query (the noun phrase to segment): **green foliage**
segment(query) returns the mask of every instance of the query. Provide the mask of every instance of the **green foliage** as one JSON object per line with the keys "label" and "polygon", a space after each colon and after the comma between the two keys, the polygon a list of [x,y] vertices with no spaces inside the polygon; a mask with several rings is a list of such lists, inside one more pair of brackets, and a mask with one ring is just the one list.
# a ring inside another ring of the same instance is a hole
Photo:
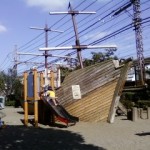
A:
{"label": "green foliage", "polygon": [[98,52],[91,52],[92,56],[92,58],[90,59],[86,59],[83,61],[83,65],[86,67],[87,66],[93,65],[93,64],[102,62],[106,60],[113,59],[117,59],[117,57],[116,56],[112,57],[113,53],[113,50],[109,49],[109,51],[108,49],[106,53]]}
{"label": "green foliage", "polygon": [[132,101],[128,100],[121,100],[122,104],[124,105],[126,109],[131,109],[134,105],[134,103]]}
{"label": "green foliage", "polygon": [[121,101],[124,106],[128,109],[131,109],[134,105],[133,100],[134,102],[133,98],[134,100],[134,93],[130,92],[126,92],[128,93],[123,93],[121,97]]}
{"label": "green foliage", "polygon": [[92,59],[93,61],[91,62],[95,63],[100,62],[105,60],[105,57],[103,53],[101,52],[95,53],[97,52],[92,52]]}
{"label": "green foliage", "polygon": [[[106,53],[98,52],[91,52],[92,56],[92,58],[90,59],[84,59],[83,64],[84,68],[85,67],[92,65],[96,63],[99,63],[105,61],[105,60],[114,59],[114,58],[117,59],[117,58],[115,55],[113,58],[113,54],[115,53],[112,53],[116,50],[112,49],[108,49],[107,48]],[[75,66],[75,67],[74,69],[70,69],[66,67],[62,67],[60,68],[61,70],[61,80],[63,83],[64,78],[71,72],[74,70],[80,69],[80,66],[76,64],[78,64],[78,61],[75,61],[74,64],[70,64],[73,66]]]}
{"label": "green foliage", "polygon": [[65,77],[69,75],[70,72],[72,72],[72,70],[66,67],[60,67],[61,75],[61,82],[63,82]]}
{"label": "green foliage", "polygon": [[0,93],[3,94],[5,90],[5,86],[6,74],[4,72],[0,72]]}
{"label": "green foliage", "polygon": [[22,96],[22,92],[23,86],[21,83],[20,77],[19,79],[16,75],[16,73],[13,69],[9,69],[8,72],[9,73],[0,72],[0,91],[1,95],[7,96],[6,97],[6,105],[13,106],[17,103],[15,102],[18,102],[19,98],[20,100]]}
{"label": "green foliage", "polygon": [[137,106],[138,108],[142,108],[147,109],[145,108],[150,107],[150,100],[140,100],[137,102]]}
{"label": "green foliage", "polygon": [[6,106],[15,106],[15,100],[7,100],[5,103]]}
{"label": "green foliage", "polygon": [[86,59],[83,61],[83,65],[85,66],[89,66],[94,63],[93,62],[91,59],[90,59]]}
{"label": "green foliage", "polygon": [[139,108],[143,108],[150,107],[150,93],[149,89],[145,89],[145,90],[130,92],[122,93],[121,100],[122,104],[128,109],[130,109],[134,106]]}

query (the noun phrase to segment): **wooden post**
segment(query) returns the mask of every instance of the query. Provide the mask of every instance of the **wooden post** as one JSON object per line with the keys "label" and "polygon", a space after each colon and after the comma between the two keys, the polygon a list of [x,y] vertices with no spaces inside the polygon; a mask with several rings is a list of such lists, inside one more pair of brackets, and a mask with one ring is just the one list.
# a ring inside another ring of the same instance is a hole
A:
{"label": "wooden post", "polygon": [[56,85],[57,88],[60,87],[61,83],[61,77],[60,72],[60,68],[57,68],[57,87]]}
{"label": "wooden post", "polygon": [[138,120],[138,112],[137,114],[138,110],[137,112],[137,107],[133,107],[132,110],[132,121],[134,121],[134,122]]}
{"label": "wooden post", "polygon": [[[54,73],[51,69],[50,76],[50,84],[53,90],[54,91],[55,91],[54,80]],[[52,112],[51,110],[51,123],[54,124],[55,122],[55,117],[53,113]]]}
{"label": "wooden post", "polygon": [[54,83],[54,72],[52,70],[50,73],[50,84],[53,90],[55,90]]}
{"label": "wooden post", "polygon": [[113,123],[115,118],[116,111],[120,98],[120,96],[116,96],[114,106],[114,108],[111,113],[111,117],[109,121],[111,123]]}
{"label": "wooden post", "polygon": [[131,66],[132,62],[130,61],[125,64],[125,65],[122,69],[120,75],[120,77],[117,83],[113,98],[109,114],[107,122],[108,121],[109,123],[113,123],[114,121],[116,110],[119,102],[119,98],[121,95],[125,82],[127,76],[128,68]]}
{"label": "wooden post", "polygon": [[37,70],[32,71],[34,72],[34,117],[35,127],[38,127],[38,100],[37,97],[38,99],[37,95],[38,91],[37,90]]}
{"label": "wooden post", "polygon": [[148,107],[147,110],[147,118],[150,119],[150,107]]}
{"label": "wooden post", "polygon": [[27,95],[27,72],[25,72],[24,75],[24,123],[27,127],[28,125],[28,108]]}
{"label": "wooden post", "polygon": [[43,74],[41,71],[40,76],[40,90],[41,92],[43,88],[41,87],[44,85]]}
{"label": "wooden post", "polygon": [[[42,100],[43,96],[42,98],[43,95],[41,96],[40,94],[40,99],[41,101],[37,104],[41,105],[39,106],[39,110],[38,110],[40,114],[39,113],[39,118],[38,118],[41,122],[45,124],[45,115],[46,109],[43,101]],[[40,76],[40,85],[41,89],[40,87],[40,93],[42,90],[42,95],[43,93],[44,95],[43,91],[44,93],[43,89],[44,81],[43,77],[43,73],[41,71]]]}

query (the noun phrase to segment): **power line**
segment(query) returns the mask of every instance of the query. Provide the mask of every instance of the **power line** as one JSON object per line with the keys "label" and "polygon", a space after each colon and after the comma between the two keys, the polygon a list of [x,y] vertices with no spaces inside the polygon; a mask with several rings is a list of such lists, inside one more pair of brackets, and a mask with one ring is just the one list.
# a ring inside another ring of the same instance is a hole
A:
{"label": "power line", "polygon": [[[72,53],[76,54],[74,53],[76,52],[71,52],[72,56],[74,54]],[[148,23],[148,22],[147,21],[147,23]],[[145,22],[145,24],[146,24],[146,23]],[[126,31],[127,31],[127,30],[126,29]],[[88,33],[88,32],[87,31],[87,33]],[[121,33],[122,33],[122,32],[121,31]],[[118,32],[118,34],[119,34],[119,33]],[[112,35],[112,37],[113,37],[113,36]],[[111,37],[110,36],[110,38],[111,38]],[[109,38],[108,37],[108,39],[109,39]],[[107,40],[107,39],[106,38],[106,40]],[[104,39],[104,41],[105,41],[105,40]],[[63,44],[64,44],[64,43],[63,42]],[[59,60],[58,59],[58,61],[59,61]]]}
{"label": "power line", "polygon": [[45,33],[43,32],[39,34],[39,35],[32,39],[28,42],[18,48],[18,50],[23,48],[30,43],[41,36],[41,35]]}

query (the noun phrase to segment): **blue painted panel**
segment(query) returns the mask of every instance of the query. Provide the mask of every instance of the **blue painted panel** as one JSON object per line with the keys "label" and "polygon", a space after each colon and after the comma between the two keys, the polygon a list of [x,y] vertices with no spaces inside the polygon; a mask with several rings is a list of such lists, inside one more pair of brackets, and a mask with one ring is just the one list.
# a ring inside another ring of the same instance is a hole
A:
{"label": "blue painted panel", "polygon": [[27,94],[28,92],[27,96],[30,97],[34,97],[34,85],[33,80],[34,82],[34,78],[33,74],[29,74],[27,78]]}

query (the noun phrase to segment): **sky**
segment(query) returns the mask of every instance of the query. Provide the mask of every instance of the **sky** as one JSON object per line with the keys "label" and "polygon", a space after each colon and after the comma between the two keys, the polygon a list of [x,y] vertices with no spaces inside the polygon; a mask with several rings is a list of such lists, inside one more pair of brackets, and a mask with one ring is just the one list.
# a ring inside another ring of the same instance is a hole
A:
{"label": "sky", "polygon": [[[68,9],[69,0],[5,0],[1,0],[0,3],[0,67],[0,71],[7,71],[8,68],[13,67],[14,63],[14,58],[21,62],[25,61],[30,63],[26,64],[22,63],[18,64],[18,73],[22,73],[28,69],[32,66],[38,64],[31,64],[31,62],[37,62],[43,64],[44,62],[44,57],[37,57],[21,55],[15,55],[17,50],[18,52],[31,53],[38,53],[42,54],[43,52],[39,51],[39,47],[45,47],[45,35],[44,31],[38,30],[30,29],[30,27],[39,27],[44,28],[46,23],[51,29],[57,30],[64,31],[64,33],[53,32],[49,32],[48,37],[49,42],[48,43],[49,46],[68,46],[75,45],[75,41],[73,28],[71,19],[71,15],[49,15],[49,12],[54,11],[67,11]],[[120,58],[136,57],[135,33],[133,28],[119,34],[112,36],[112,38],[103,40],[101,43],[97,41],[106,36],[123,27],[133,22],[133,8],[131,7],[117,16],[113,16],[112,10],[116,10],[129,1],[130,0],[123,0],[119,2],[116,0],[70,0],[73,9],[83,11],[95,11],[97,14],[87,15],[77,15],[76,20],[78,28],[80,43],[83,44],[90,45],[96,41],[98,42],[94,45],[106,45],[113,44],[117,45],[118,49],[114,54]],[[143,25],[142,29],[143,33],[144,53],[145,57],[148,57],[150,55],[149,50],[149,42],[150,24],[148,19],[147,22]],[[141,17],[144,18],[150,17],[150,0],[142,0],[141,8],[142,12]],[[83,60],[85,58],[89,58],[92,51],[106,51],[104,50],[84,50],[82,53]],[[48,52],[54,55],[61,55],[63,56],[73,51],[55,51],[51,52]],[[58,58],[54,58],[49,58],[49,62]],[[58,62],[63,64],[63,59]],[[71,57],[76,57],[76,54]]]}
{"label": "sky", "polygon": [[[16,44],[18,48],[19,47],[29,41],[40,33],[40,32],[29,29],[32,26],[43,27],[48,20],[50,19],[49,12],[51,10],[59,10],[64,8],[66,11],[66,8],[68,4],[68,0],[60,1],[62,0],[54,0],[56,1],[50,0],[17,0],[13,1],[7,0],[1,0],[0,3],[0,54],[1,52],[0,60],[0,64],[2,64],[2,70],[3,69],[5,69],[3,63],[5,59],[5,58],[9,53],[9,58],[5,64],[8,63],[8,65],[10,64],[9,59],[13,61],[14,54],[13,52]],[[8,66],[6,65],[5,65],[6,68]],[[12,61],[11,64],[13,64]],[[1,71],[1,66],[0,69]]]}

